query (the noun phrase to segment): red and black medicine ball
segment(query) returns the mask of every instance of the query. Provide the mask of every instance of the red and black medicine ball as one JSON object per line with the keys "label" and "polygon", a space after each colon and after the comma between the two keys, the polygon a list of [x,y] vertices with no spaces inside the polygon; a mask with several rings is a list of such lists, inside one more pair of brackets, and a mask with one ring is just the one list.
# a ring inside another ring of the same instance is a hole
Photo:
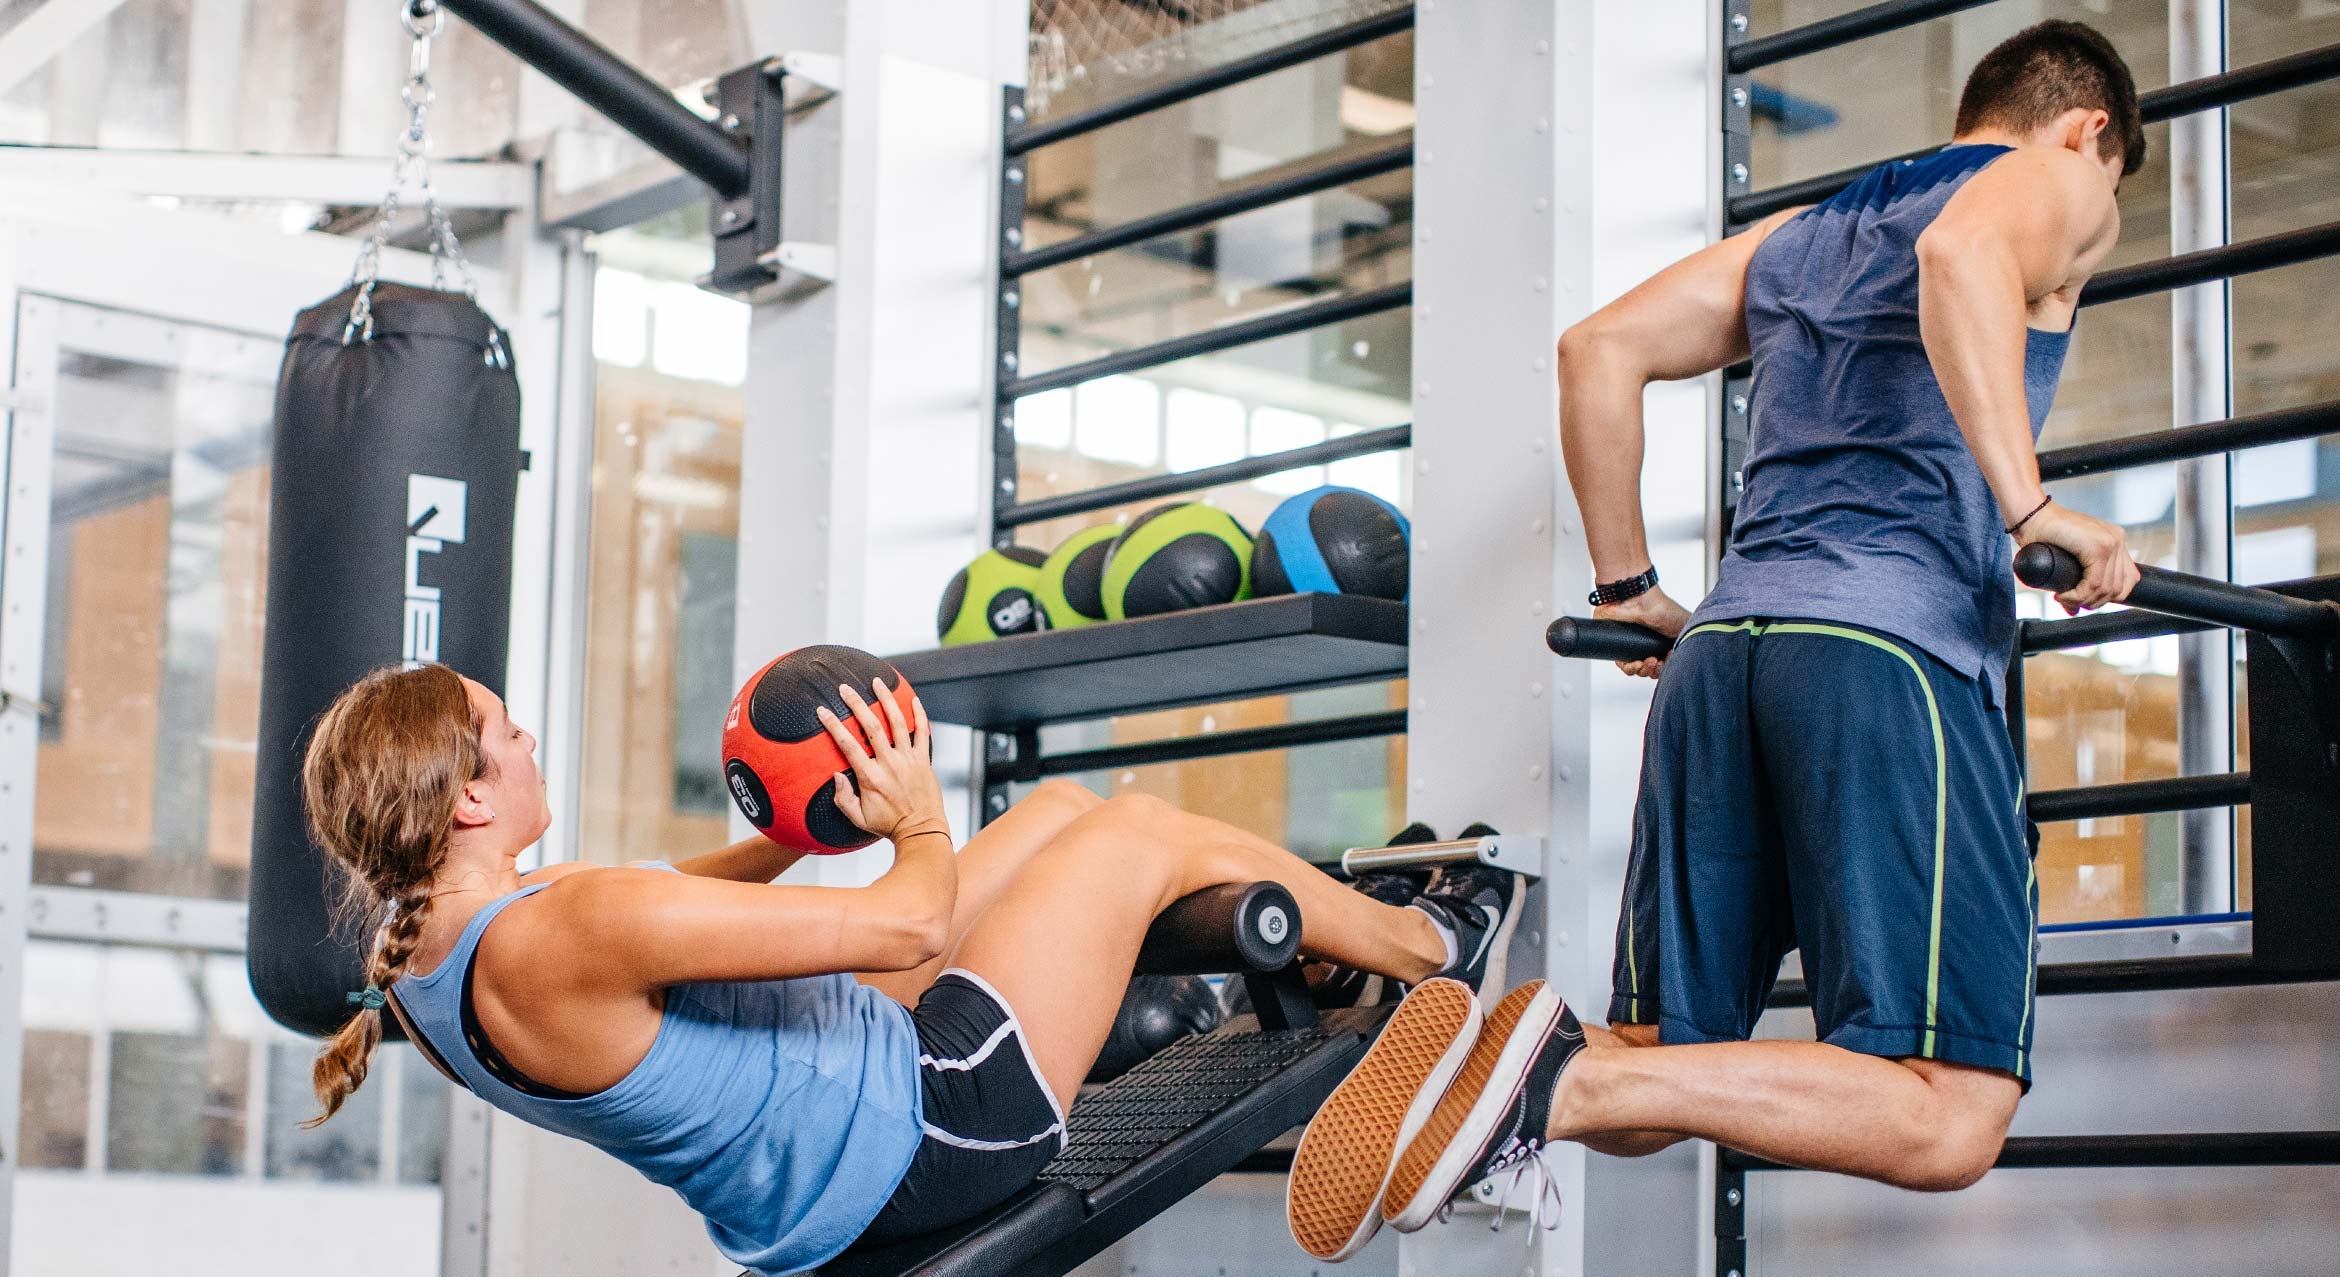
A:
{"label": "red and black medicine ball", "polygon": [[726,719],[723,741],[725,780],[735,802],[752,825],[777,844],[815,854],[837,854],[867,847],[878,838],[850,822],[836,803],[832,781],[849,767],[843,753],[818,719],[815,708],[825,704],[866,748],[869,739],[838,692],[840,683],[853,687],[883,720],[884,707],[874,701],[873,680],[883,677],[906,722],[914,724],[913,691],[890,664],[856,648],[834,645],[804,647],[778,657],[749,679],[735,696]]}

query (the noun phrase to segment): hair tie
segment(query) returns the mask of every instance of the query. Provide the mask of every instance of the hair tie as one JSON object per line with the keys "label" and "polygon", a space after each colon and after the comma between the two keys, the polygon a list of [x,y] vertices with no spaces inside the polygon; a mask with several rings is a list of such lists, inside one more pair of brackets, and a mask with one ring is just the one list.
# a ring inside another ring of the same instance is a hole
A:
{"label": "hair tie", "polygon": [[364,990],[346,993],[346,1001],[364,1010],[379,1011],[387,1005],[387,995],[381,988],[369,984]]}

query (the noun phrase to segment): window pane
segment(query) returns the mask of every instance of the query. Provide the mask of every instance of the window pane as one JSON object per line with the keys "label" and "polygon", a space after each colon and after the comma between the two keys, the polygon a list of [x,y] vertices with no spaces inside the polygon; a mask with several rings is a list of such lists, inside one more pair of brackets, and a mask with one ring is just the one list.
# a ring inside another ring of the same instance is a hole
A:
{"label": "window pane", "polygon": [[[1953,130],[1959,93],[1970,70],[1997,42],[2042,19],[2061,18],[2087,23],[2103,32],[2127,61],[2140,91],[2165,85],[2168,77],[2168,0],[2035,0],[2031,4],[1990,4],[1755,71],[1753,187],[1775,186],[1949,141]],[[1865,6],[1843,0],[1755,0],[1752,31],[1767,35]],[[2159,165],[2123,185],[2125,214],[2132,186],[2166,186],[2168,167]],[[2146,230],[2145,218],[2129,217],[2131,229]],[[2156,156],[2167,155],[2156,137]]]}
{"label": "window pane", "polygon": [[[1027,501],[1205,464],[1224,451],[1232,415],[1223,405],[1232,400],[1244,414],[1243,445],[1249,456],[1410,421],[1410,310],[1402,309],[1074,387],[1077,419],[1070,448],[1042,444],[1043,432],[1025,430],[1024,415],[1049,396],[1033,396],[1017,402],[1019,499]],[[1359,484],[1403,505],[1406,493],[1387,491],[1394,481],[1386,461],[1369,459],[1349,472],[1373,481]],[[1160,409],[1137,386],[1155,387],[1167,409],[1161,425],[1148,425]],[[1264,480],[1256,490],[1274,495],[1290,487],[1294,478]],[[1165,429],[1173,438],[1150,449],[1146,429]],[[1195,416],[1195,403],[1208,403],[1219,416]],[[1324,470],[1310,470],[1309,483],[1323,482]],[[1208,400],[1183,400],[1185,392],[1201,392]],[[1251,516],[1229,505],[1251,527]]]}
{"label": "window pane", "polygon": [[249,854],[266,562],[267,471],[277,342],[78,306],[61,306],[55,403],[56,437],[43,680],[53,710],[43,722],[36,793],[34,877],[36,882],[229,899],[243,897]]}
{"label": "window pane", "polygon": [[237,1175],[243,1170],[245,1111],[250,1054],[248,1041],[219,1034],[176,1034],[115,1030],[110,1036],[109,1100],[106,1165],[108,1170],[203,1175]]}
{"label": "window pane", "polygon": [[23,1046],[23,1087],[18,1143],[20,1165],[30,1168],[81,1169],[87,1162],[91,1035],[83,1032],[26,1029]]}
{"label": "window pane", "polygon": [[[1322,161],[1344,148],[1381,146],[1409,137],[1413,126],[1413,32],[1407,31],[1182,102],[1028,153],[1026,238],[1032,243],[1043,243],[1198,201],[1282,167]],[[1027,107],[1043,117],[1067,102],[1067,97],[1028,90]],[[1136,6],[1113,5],[1121,13],[1137,12]]]}
{"label": "window pane", "polygon": [[[716,752],[730,694],[743,392],[715,362],[651,358],[647,367],[604,357],[598,361],[585,666],[585,716],[595,727],[582,738],[580,858],[611,863],[726,842],[726,813]],[[667,289],[690,290],[683,277],[706,268],[707,245],[664,222],[654,229],[600,236],[605,279],[623,275],[631,292],[652,299]],[[654,331],[645,350],[662,349],[671,309],[648,306],[642,316]],[[744,337],[726,339],[744,357]]]}
{"label": "window pane", "polygon": [[[2025,666],[2028,790],[2034,791],[2173,777],[2179,775],[2179,638],[2166,636],[2034,656]],[[2178,812],[2042,824],[2038,866],[2042,922],[2057,923],[2185,913],[2182,816]],[[2049,484],[2059,503],[2124,526],[2139,562],[2169,566],[2174,563],[2175,466],[2162,464]],[[2018,597],[2018,613],[2034,619],[2064,616],[2044,593],[2023,589]]]}
{"label": "window pane", "polygon": [[401,1044],[385,1048],[402,1056],[398,1174],[399,1182],[409,1184],[437,1184],[442,1183],[453,1089],[412,1046]]}
{"label": "window pane", "polygon": [[[398,95],[407,70],[409,42],[393,9],[347,6],[340,0],[252,0],[249,4],[215,5],[179,0],[128,0],[74,37],[63,50],[0,93],[0,142],[127,148],[300,154],[387,155],[406,117]],[[723,0],[592,0],[581,7],[584,28],[663,85],[682,85],[747,61],[740,26]],[[450,20],[435,38],[430,77],[437,95],[429,118],[438,157],[492,156],[515,139],[522,68],[514,58],[462,20]],[[615,128],[579,107],[578,121],[601,136],[616,135]]]}
{"label": "window pane", "polygon": [[380,1176],[382,1089],[388,1079],[378,1054],[373,1074],[324,1125],[304,1130],[301,1125],[319,1111],[310,1076],[317,1051],[307,1042],[271,1042],[268,1049],[268,1120],[264,1130],[265,1174],[268,1178],[334,1182],[374,1182]]}
{"label": "window pane", "polygon": [[1405,0],[1309,0],[1305,3],[1275,3],[1270,0],[1187,0],[1176,5],[1125,3],[1121,0],[1044,0],[1031,6],[1027,107],[1037,119],[1056,116],[1127,96],[1144,87],[1292,43],[1316,33],[1401,7]]}
{"label": "window pane", "polygon": [[[1379,845],[1404,823],[1405,738],[1397,735],[1074,775],[1070,777],[1104,796],[1139,791],[1228,822],[1317,862],[1332,862],[1347,847]],[[1404,682],[1359,685],[1123,717],[1101,722],[1054,725],[1043,729],[1042,748],[1046,755],[1291,722],[1374,713],[1405,707]]]}
{"label": "window pane", "polygon": [[[1334,190],[1286,201],[1195,229],[1064,263],[1021,278],[1022,367],[1030,373],[1196,332],[1329,297],[1404,281],[1412,275],[1411,171],[1399,170]],[[1035,246],[1069,238],[1090,228],[1032,218],[1026,233]],[[1320,157],[1285,167],[1296,174],[1324,162]]]}

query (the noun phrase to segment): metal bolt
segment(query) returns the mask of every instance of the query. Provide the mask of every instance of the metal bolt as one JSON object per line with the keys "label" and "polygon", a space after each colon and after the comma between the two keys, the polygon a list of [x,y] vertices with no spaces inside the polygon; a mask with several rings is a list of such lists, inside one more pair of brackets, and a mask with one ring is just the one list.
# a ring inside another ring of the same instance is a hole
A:
{"label": "metal bolt", "polygon": [[1740,1205],[1742,1201],[1742,1194],[1741,1190],[1734,1188],[1726,1191],[1726,1202],[1731,1206],[1735,1207]]}
{"label": "metal bolt", "polygon": [[1730,26],[1733,33],[1743,34],[1748,30],[1749,22],[1747,14],[1743,13],[1734,13],[1730,19]]}
{"label": "metal bolt", "polygon": [[1018,357],[1014,351],[1004,352],[1001,358],[1002,367],[1006,371],[1013,373],[1018,368]]}
{"label": "metal bolt", "polygon": [[1747,165],[1743,163],[1733,163],[1731,170],[1732,179],[1735,183],[1744,184],[1749,180],[1749,170]]}
{"label": "metal bolt", "polygon": [[1735,107],[1744,108],[1748,106],[1750,100],[1748,91],[1744,86],[1732,88],[1730,96],[1731,102]]}
{"label": "metal bolt", "polygon": [[740,215],[737,210],[727,209],[722,212],[721,221],[726,226],[736,225],[740,219]]}
{"label": "metal bolt", "polygon": [[1010,308],[1014,308],[1020,306],[1020,290],[1010,289],[1003,294],[1003,303]]}
{"label": "metal bolt", "polygon": [[1734,1268],[1727,1271],[1726,1277],[1743,1277],[1739,1270]]}
{"label": "metal bolt", "polygon": [[1012,105],[1008,108],[1007,115],[1011,123],[1022,123],[1026,118],[1026,113],[1023,107],[1019,105]]}
{"label": "metal bolt", "polygon": [[1007,182],[1011,184],[1021,184],[1024,179],[1024,172],[1021,166],[1011,166],[1006,170],[1005,177]]}
{"label": "metal bolt", "polygon": [[1009,227],[1004,234],[1004,241],[1011,247],[1019,246],[1022,240],[1021,228]]}
{"label": "metal bolt", "polygon": [[1743,394],[1734,394],[1731,400],[1731,409],[1736,414],[1745,414],[1748,410],[1748,398]]}
{"label": "metal bolt", "polygon": [[1015,480],[1003,478],[999,482],[1000,491],[1005,494],[1012,494],[1015,490]]}
{"label": "metal bolt", "polygon": [[720,126],[726,131],[737,132],[742,128],[742,119],[736,114],[727,114],[722,118]]}

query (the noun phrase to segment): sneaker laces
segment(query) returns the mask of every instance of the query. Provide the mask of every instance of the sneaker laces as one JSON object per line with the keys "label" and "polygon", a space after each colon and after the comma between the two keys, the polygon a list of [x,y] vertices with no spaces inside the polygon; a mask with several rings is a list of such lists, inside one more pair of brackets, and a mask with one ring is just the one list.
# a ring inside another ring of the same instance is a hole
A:
{"label": "sneaker laces", "polygon": [[[1541,1140],[1529,1140],[1507,1151],[1495,1160],[1482,1180],[1491,1180],[1506,1169],[1514,1174],[1498,1200],[1490,1231],[1500,1233],[1514,1193],[1532,1171],[1538,1181],[1529,1212],[1529,1226],[1555,1232],[1561,1225],[1563,1204],[1558,1173],[1546,1160],[1547,1149]],[[1433,1217],[1441,1225],[1451,1222],[1458,1199],[1450,1199],[1439,1206]],[[1552,1214],[1547,1222],[1544,1211],[1546,1201],[1551,1202]]]}
{"label": "sneaker laces", "polygon": [[[1498,1201],[1491,1231],[1500,1232],[1514,1193],[1532,1173],[1537,1181],[1529,1212],[1529,1227],[1551,1231],[1560,1228],[1562,1203],[1558,1173],[1546,1160],[1546,1147],[1542,1141],[1531,1139],[1504,1154],[1492,1167],[1489,1178],[1505,1169],[1512,1169],[1512,1177]],[[1546,1201],[1551,1203],[1552,1213],[1547,1223],[1544,1213]]]}

